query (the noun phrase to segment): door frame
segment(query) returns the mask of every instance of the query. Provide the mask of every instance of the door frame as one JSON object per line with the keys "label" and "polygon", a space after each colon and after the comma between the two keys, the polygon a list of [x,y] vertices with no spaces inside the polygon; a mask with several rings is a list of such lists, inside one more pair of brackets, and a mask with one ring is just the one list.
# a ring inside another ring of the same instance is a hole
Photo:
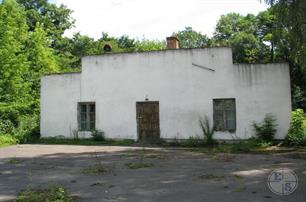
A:
{"label": "door frame", "polygon": [[139,141],[141,140],[139,119],[141,117],[138,117],[138,110],[137,110],[139,105],[146,104],[157,104],[158,110],[158,130],[157,128],[158,132],[158,139],[160,139],[160,115],[159,111],[160,113],[159,106],[159,101],[136,101],[136,121],[137,127],[136,125],[137,129],[137,140]]}

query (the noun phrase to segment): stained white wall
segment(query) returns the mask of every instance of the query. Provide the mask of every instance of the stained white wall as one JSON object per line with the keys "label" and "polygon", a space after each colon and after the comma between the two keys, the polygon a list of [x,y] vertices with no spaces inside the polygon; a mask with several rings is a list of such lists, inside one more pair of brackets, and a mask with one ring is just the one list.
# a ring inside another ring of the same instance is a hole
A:
{"label": "stained white wall", "polygon": [[76,103],[80,100],[80,84],[81,73],[74,73],[72,74],[49,75],[42,77],[41,82],[41,94],[40,105],[41,113],[40,128],[42,137],[48,137],[57,136],[61,135],[69,137],[73,137],[73,131],[77,129],[77,107]]}
{"label": "stained white wall", "polygon": [[[212,120],[213,110],[212,98],[236,98],[237,129],[235,133],[225,133],[217,132],[215,137],[221,139],[230,139],[234,136],[245,138],[252,136],[253,132],[251,125],[253,121],[261,121],[268,112],[275,115],[278,121],[278,129],[276,138],[283,138],[288,131],[290,120],[291,105],[289,69],[287,64],[257,64],[252,65],[242,64],[236,65],[232,63],[232,53],[230,48],[209,48],[205,49],[187,49],[160,51],[137,53],[107,54],[99,56],[89,56],[82,59],[82,74],[47,76],[42,79],[41,120],[41,130],[42,136],[52,136],[61,135],[70,136],[72,130],[77,128],[77,101],[87,102],[91,101],[96,102],[96,127],[105,131],[107,136],[113,138],[137,138],[136,123],[136,101],[144,101],[146,95],[152,101],[159,101],[160,107],[160,120],[161,138],[184,138],[201,133],[198,124],[199,117],[206,115]],[[211,71],[198,67],[192,64],[208,67],[216,71]]]}

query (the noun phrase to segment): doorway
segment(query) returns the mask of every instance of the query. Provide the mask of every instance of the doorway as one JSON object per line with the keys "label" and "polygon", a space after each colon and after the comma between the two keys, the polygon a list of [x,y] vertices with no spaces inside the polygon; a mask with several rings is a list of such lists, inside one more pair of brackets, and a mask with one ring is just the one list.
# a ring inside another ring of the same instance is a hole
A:
{"label": "doorway", "polygon": [[136,112],[137,126],[137,130],[138,140],[141,142],[151,143],[155,143],[159,141],[160,139],[160,132],[159,111],[159,102],[157,101],[145,101],[143,102],[136,102]]}

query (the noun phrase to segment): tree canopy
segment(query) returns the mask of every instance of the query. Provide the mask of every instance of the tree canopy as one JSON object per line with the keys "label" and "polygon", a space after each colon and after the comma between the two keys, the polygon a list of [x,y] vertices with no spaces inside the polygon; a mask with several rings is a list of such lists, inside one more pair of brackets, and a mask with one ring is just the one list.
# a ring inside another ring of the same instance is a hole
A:
{"label": "tree canopy", "polygon": [[[1,123],[7,123],[17,128],[21,125],[22,117],[31,117],[39,115],[39,99],[40,79],[42,75],[55,72],[80,71],[81,57],[87,55],[104,54],[103,46],[110,43],[113,52],[149,51],[166,49],[166,40],[134,39],[127,35],[116,37],[111,36],[101,31],[101,37],[97,39],[78,33],[74,34],[72,38],[65,37],[64,32],[74,26],[74,20],[71,16],[72,11],[63,5],[58,6],[50,3],[46,0],[3,0],[0,6],[0,134],[2,134]],[[294,108],[300,107],[306,110],[306,0],[265,0],[264,2],[270,5],[268,9],[255,15],[251,14],[245,15],[234,13],[222,15],[217,23],[214,35],[210,37],[187,26],[182,30],[177,30],[171,34],[179,38],[181,48],[194,48],[216,46],[232,46],[234,62],[251,63],[288,62],[290,67],[292,94],[292,102]],[[37,121],[34,125],[38,126]]]}

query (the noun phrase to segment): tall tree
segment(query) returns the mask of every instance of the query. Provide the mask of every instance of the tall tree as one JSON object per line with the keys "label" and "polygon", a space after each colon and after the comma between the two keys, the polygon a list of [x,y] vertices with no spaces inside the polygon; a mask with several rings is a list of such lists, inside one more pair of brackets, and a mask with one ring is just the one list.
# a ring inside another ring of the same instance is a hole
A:
{"label": "tall tree", "polygon": [[65,6],[61,4],[59,7],[54,4],[48,2],[48,0],[17,0],[17,2],[25,7],[27,17],[27,21],[30,31],[34,31],[37,23],[40,23],[49,36],[51,36],[54,41],[60,40],[64,31],[70,28],[74,25],[74,21],[71,17],[72,11]]}
{"label": "tall tree", "polygon": [[78,59],[68,51],[66,46],[68,41],[63,35],[66,30],[74,26],[74,19],[71,18],[72,11],[63,5],[58,6],[54,4],[48,2],[48,0],[17,0],[18,3],[24,6],[26,13],[27,19],[27,23],[30,31],[34,31],[38,22],[43,28],[47,35],[51,40],[51,45],[55,50],[58,57],[59,63],[60,61],[60,66],[67,69],[73,67],[75,63]]}
{"label": "tall tree", "polygon": [[305,100],[306,94],[306,34],[306,0],[278,0],[272,7],[275,11],[276,17],[277,15],[278,26],[282,28],[287,31],[285,40],[287,46],[283,46],[284,51],[288,54],[287,60],[290,64],[292,84],[293,102],[296,105],[293,107],[300,107],[306,110],[306,104]]}
{"label": "tall tree", "polygon": [[[47,35],[42,26],[38,22],[33,32],[29,33],[29,38],[27,42],[26,51],[27,56],[29,63],[29,68],[25,75],[27,75],[26,79],[30,84],[31,89],[31,93],[33,100],[34,104],[37,104],[38,104],[40,89],[40,80],[41,76],[47,73],[55,73],[60,71],[58,62],[56,54],[55,56],[55,51],[51,47],[51,39]],[[40,107],[37,105],[36,108],[37,109]]]}
{"label": "tall tree", "polygon": [[267,45],[263,44],[260,40],[257,34],[258,27],[258,21],[256,16],[249,14],[245,16],[235,13],[230,13],[226,15],[222,15],[216,26],[216,30],[214,34],[213,41],[214,45],[230,45],[233,49],[233,56],[234,62],[252,63],[257,62],[261,62],[265,61],[265,53],[267,49]]}
{"label": "tall tree", "polygon": [[211,43],[210,39],[205,35],[192,29],[192,27],[186,27],[184,30],[173,33],[174,36],[178,37],[178,38],[180,41],[180,47],[183,48],[193,48],[206,47],[210,45]]}
{"label": "tall tree", "polygon": [[0,78],[0,120],[10,120],[14,125],[18,125],[18,115],[20,111],[26,111],[31,97],[29,93],[29,83],[24,81],[24,74],[28,69],[29,65],[25,53],[25,43],[28,36],[25,12],[14,0],[4,0],[0,6]]}
{"label": "tall tree", "polygon": [[270,62],[273,62],[275,58],[275,50],[276,40],[281,39],[278,37],[280,37],[277,33],[277,32],[282,30],[277,29],[276,22],[276,17],[273,12],[272,9],[268,9],[268,10],[261,12],[257,15],[258,25],[257,32],[256,34],[262,43],[267,44],[269,44],[268,45],[270,49]]}
{"label": "tall tree", "polygon": [[26,95],[26,89],[27,85],[23,81],[23,73],[27,70],[28,66],[27,59],[24,53],[25,43],[28,36],[27,32],[28,28],[26,22],[25,13],[23,9],[13,0],[4,0],[0,7],[0,75],[0,103],[13,103],[22,102]]}
{"label": "tall tree", "polygon": [[165,41],[151,40],[145,39],[141,39],[143,40],[137,40],[135,43],[135,51],[148,51],[161,50],[166,49],[166,43]]}

